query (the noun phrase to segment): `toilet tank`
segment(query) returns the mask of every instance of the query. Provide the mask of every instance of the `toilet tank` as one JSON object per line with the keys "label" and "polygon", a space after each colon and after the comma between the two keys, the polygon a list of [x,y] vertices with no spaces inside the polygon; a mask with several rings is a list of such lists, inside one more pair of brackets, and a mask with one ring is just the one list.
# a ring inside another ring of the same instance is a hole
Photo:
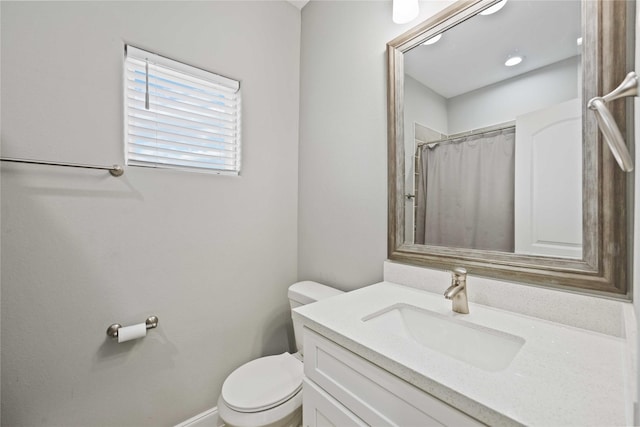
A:
{"label": "toilet tank", "polygon": [[[288,294],[291,309],[337,295],[341,294],[344,292],[334,288],[311,281],[302,281],[293,284],[289,287]],[[296,346],[296,350],[303,354],[303,346],[302,325],[298,324],[294,319],[293,323]]]}

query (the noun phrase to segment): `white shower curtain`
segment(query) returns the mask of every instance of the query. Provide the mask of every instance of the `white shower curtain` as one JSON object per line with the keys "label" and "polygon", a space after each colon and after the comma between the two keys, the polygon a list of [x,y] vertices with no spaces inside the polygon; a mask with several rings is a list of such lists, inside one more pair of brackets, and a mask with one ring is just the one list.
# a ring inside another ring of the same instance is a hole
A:
{"label": "white shower curtain", "polygon": [[514,160],[515,128],[509,128],[449,140],[436,145],[430,144],[421,146],[421,160],[418,166],[418,182],[416,198],[417,207],[416,220],[416,243],[441,246],[514,252]]}

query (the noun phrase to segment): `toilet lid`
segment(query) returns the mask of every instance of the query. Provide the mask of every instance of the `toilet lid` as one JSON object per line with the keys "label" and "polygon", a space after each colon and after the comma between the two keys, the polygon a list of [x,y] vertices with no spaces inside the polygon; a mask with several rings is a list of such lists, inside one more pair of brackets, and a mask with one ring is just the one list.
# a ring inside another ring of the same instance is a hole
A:
{"label": "toilet lid", "polygon": [[266,410],[277,406],[291,398],[302,388],[303,368],[303,363],[287,352],[280,355],[263,357],[249,362],[239,367],[228,376],[223,385],[221,395],[225,403],[232,409],[239,412],[257,412]]}

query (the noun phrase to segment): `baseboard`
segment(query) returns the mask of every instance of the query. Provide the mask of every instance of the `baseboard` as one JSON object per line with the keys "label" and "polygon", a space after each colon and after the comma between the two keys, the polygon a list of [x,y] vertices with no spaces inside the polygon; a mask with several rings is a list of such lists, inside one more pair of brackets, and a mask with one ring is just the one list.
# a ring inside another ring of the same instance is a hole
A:
{"label": "baseboard", "polygon": [[218,410],[216,406],[203,412],[175,426],[176,427],[224,427],[224,425],[219,417]]}

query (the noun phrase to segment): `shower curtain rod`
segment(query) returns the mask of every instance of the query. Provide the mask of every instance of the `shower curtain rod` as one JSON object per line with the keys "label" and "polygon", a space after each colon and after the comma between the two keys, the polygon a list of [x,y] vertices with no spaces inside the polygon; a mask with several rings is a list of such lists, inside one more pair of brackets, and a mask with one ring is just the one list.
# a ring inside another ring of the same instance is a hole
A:
{"label": "shower curtain rod", "polygon": [[115,177],[118,177],[124,174],[124,170],[120,165],[106,166],[102,166],[83,164],[70,163],[62,162],[44,161],[28,159],[13,158],[5,157],[1,157],[0,160],[1,161],[20,163],[34,164],[45,165],[58,166],[80,168],[91,169],[108,170],[111,175]]}
{"label": "shower curtain rod", "polygon": [[516,124],[514,120],[510,122],[506,122],[498,125],[489,126],[482,128],[474,129],[470,131],[457,133],[458,134],[453,134],[447,137],[447,139],[453,139],[466,136],[470,136],[480,134],[496,131],[506,130],[507,129],[514,128]]}
{"label": "shower curtain rod", "polygon": [[424,145],[433,144],[438,144],[443,143],[459,138],[477,135],[514,128],[515,126],[515,121],[508,122],[498,125],[490,126],[483,128],[475,129],[470,131],[457,133],[435,141],[424,142],[422,141],[416,144],[416,150]]}

